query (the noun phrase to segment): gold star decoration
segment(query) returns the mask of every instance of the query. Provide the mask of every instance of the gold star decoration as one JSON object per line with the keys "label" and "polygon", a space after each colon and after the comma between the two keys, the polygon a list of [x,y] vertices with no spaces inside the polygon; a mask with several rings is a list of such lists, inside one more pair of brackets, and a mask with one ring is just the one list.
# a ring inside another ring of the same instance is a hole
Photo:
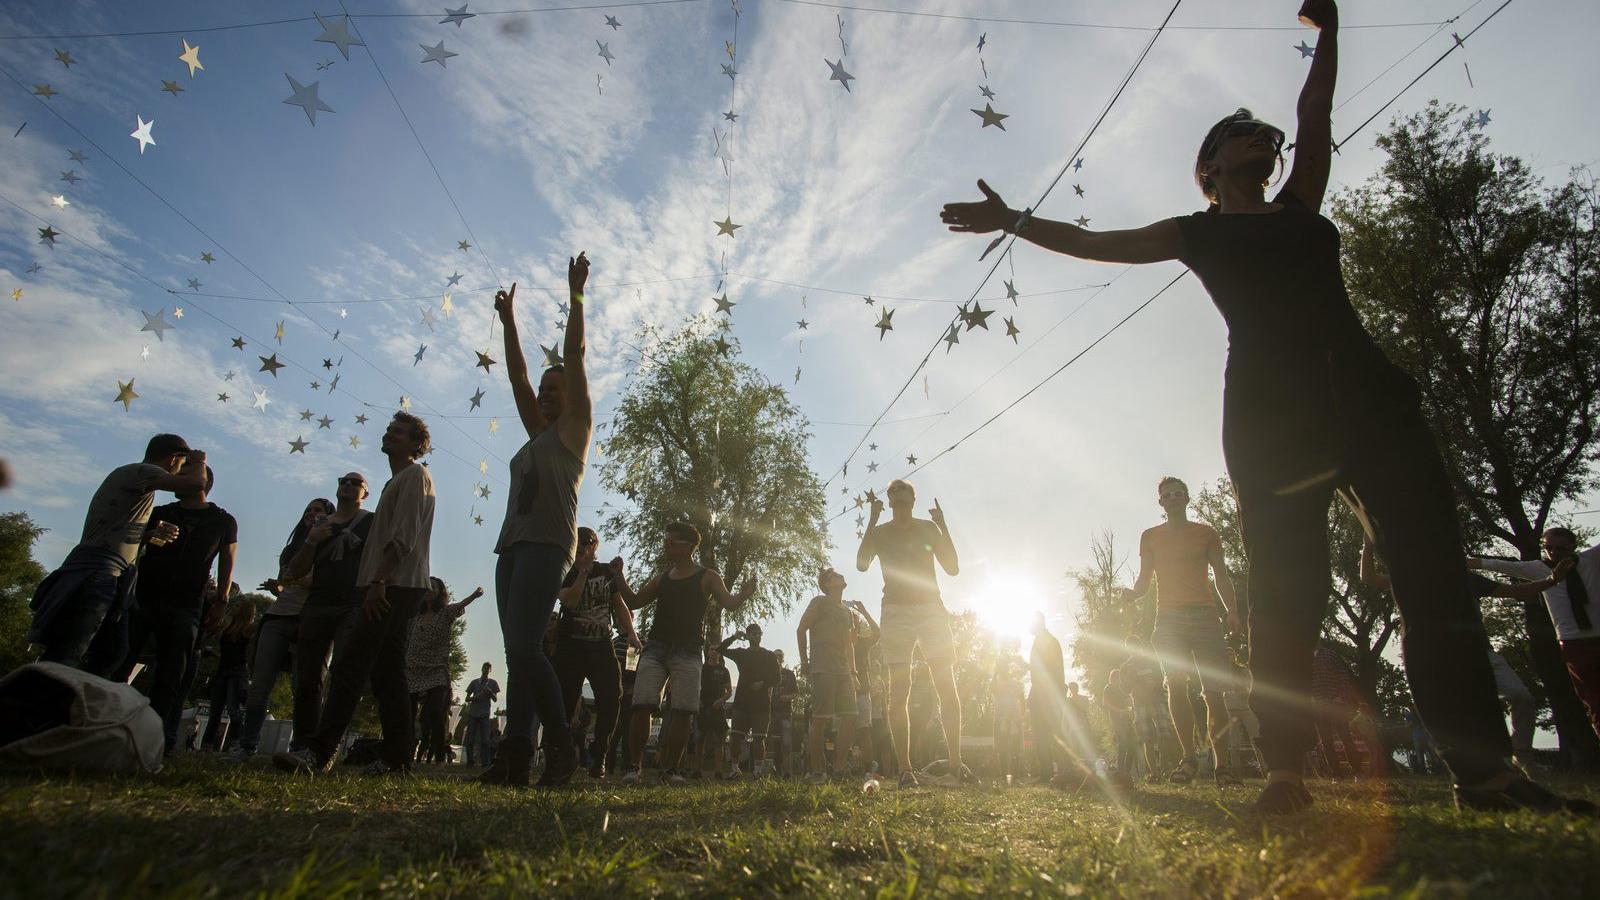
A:
{"label": "gold star decoration", "polygon": [[441,313],[446,317],[450,317],[453,311],[453,295],[448,292],[444,294],[441,305]]}
{"label": "gold star decoration", "polygon": [[230,399],[227,393],[223,392],[217,394],[217,401],[226,403]]}
{"label": "gold star decoration", "polygon": [[1004,320],[1007,328],[1006,336],[1011,337],[1015,343],[1019,343],[1017,335],[1021,332],[1016,325],[1013,318],[1007,316]]}
{"label": "gold star decoration", "polygon": [[732,306],[738,305],[735,301],[730,301],[725,292],[720,296],[713,299],[716,305],[716,312],[727,313],[731,315]]}
{"label": "gold star decoration", "polygon": [[399,408],[403,411],[409,411],[412,405],[412,401],[408,396],[403,394],[399,399]]}
{"label": "gold star decoration", "polygon": [[209,252],[203,252],[201,255],[201,261],[208,264],[215,262],[215,257]]}
{"label": "gold star decoration", "polygon": [[982,309],[980,302],[974,301],[971,311],[963,310],[961,316],[965,323],[969,332],[978,326],[988,330],[987,319],[994,311]]}
{"label": "gold star decoration", "polygon": [[880,342],[889,330],[893,330],[892,321],[892,317],[894,310],[883,308],[880,319],[875,326],[880,332]]}
{"label": "gold star decoration", "polygon": [[282,344],[284,336],[284,321],[280,320],[276,325],[275,334],[275,339],[280,346]]}
{"label": "gold star decoration", "polygon": [[266,371],[271,373],[275,379],[277,376],[277,370],[283,368],[284,364],[280,363],[277,359],[275,353],[268,357],[257,357],[261,361],[261,365],[258,371]]}
{"label": "gold star decoration", "polygon": [[314,414],[311,410],[306,409],[299,412],[300,420],[303,421],[310,421]]}
{"label": "gold star decoration", "polygon": [[959,343],[960,335],[959,325],[952,323],[947,333],[942,339],[947,345],[947,355],[955,344]]}
{"label": "gold star decoration", "polygon": [[735,231],[743,226],[738,224],[734,224],[729,216],[723,220],[714,222],[718,229],[718,236],[724,235],[733,237]]}
{"label": "gold star decoration", "polygon": [[480,473],[486,475],[488,467],[487,460],[481,459],[478,466]]}
{"label": "gold star decoration", "polygon": [[476,366],[483,369],[487,372],[492,372],[491,367],[497,362],[490,357],[486,351],[475,351],[478,358]]}
{"label": "gold star decoration", "polygon": [[327,429],[331,430],[331,427],[333,420],[325,415],[318,418],[319,429]]}
{"label": "gold star decoration", "polygon": [[197,70],[205,70],[199,59],[199,46],[190,46],[185,38],[182,42],[184,51],[178,58],[188,66],[189,76],[192,80]]}
{"label": "gold star decoration", "polygon": [[183,92],[184,88],[175,81],[167,80],[163,80],[163,86],[161,90],[174,96],[178,93]]}
{"label": "gold star decoration", "polygon": [[33,91],[35,95],[48,99],[58,93],[48,84],[36,84]]}
{"label": "gold star decoration", "polygon": [[75,61],[71,56],[70,52],[62,49],[56,49],[54,52],[55,59],[63,64],[63,66],[69,68]]}
{"label": "gold star decoration", "polygon": [[349,444],[352,449],[359,449],[359,437],[355,435],[351,435],[349,439]]}
{"label": "gold star decoration", "polygon": [[234,348],[243,350],[246,345],[246,341],[240,336],[236,336],[232,341],[232,347]]}
{"label": "gold star decoration", "polygon": [[52,205],[63,209],[71,205],[69,201],[62,195],[54,195],[51,200]]}
{"label": "gold star decoration", "polygon": [[140,396],[134,391],[133,387],[135,379],[131,378],[125,383],[118,381],[118,393],[113,402],[122,402],[126,413],[131,407],[131,402]]}
{"label": "gold star decoration", "polygon": [[14,302],[22,300],[23,292],[21,288],[14,288],[11,295]]}
{"label": "gold star decoration", "polygon": [[302,436],[297,435],[295,440],[287,442],[290,446],[289,454],[299,453],[304,455],[305,449],[309,442],[305,441]]}
{"label": "gold star decoration", "polygon": [[1016,306],[1019,295],[1013,280],[1006,280],[1005,283],[1007,294],[1007,299],[1010,299]]}
{"label": "gold star decoration", "polygon": [[499,423],[497,418],[492,418],[488,424],[488,432],[492,435],[497,433],[499,429]]}
{"label": "gold star decoration", "polygon": [[563,361],[561,356],[554,347],[546,347],[540,345],[544,354],[547,368],[552,368],[563,365]]}
{"label": "gold star decoration", "polygon": [[981,127],[987,128],[991,125],[998,127],[1002,132],[1006,130],[1002,120],[1008,117],[1008,115],[994,111],[991,104],[986,103],[985,108],[981,110],[973,109],[970,111],[979,116],[982,121]]}
{"label": "gold star decoration", "polygon": [[355,421],[357,425],[361,425],[365,424],[368,420],[367,416],[363,414],[359,414],[355,417]]}
{"label": "gold star decoration", "polygon": [[46,244],[53,249],[56,244],[57,238],[61,233],[53,229],[53,225],[48,225],[43,228],[37,229],[39,236],[39,243]]}

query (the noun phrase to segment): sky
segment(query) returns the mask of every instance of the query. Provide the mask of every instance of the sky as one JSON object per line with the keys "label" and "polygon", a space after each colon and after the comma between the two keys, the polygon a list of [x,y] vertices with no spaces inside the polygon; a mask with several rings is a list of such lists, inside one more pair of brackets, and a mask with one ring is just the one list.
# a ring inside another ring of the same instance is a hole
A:
{"label": "sky", "polygon": [[[701,0],[493,14],[444,23],[443,4],[352,2],[348,60],[310,16],[344,8],[218,1],[161,4],[10,2],[0,9],[0,132],[0,268],[0,338],[0,451],[17,479],[0,510],[25,509],[48,531],[35,556],[54,567],[73,546],[88,498],[109,469],[137,459],[151,433],[174,430],[208,453],[218,481],[211,498],[240,520],[238,581],[249,588],[268,576],[301,508],[353,468],[382,483],[381,429],[403,395],[432,425],[437,503],[431,567],[461,595],[491,582],[510,459],[523,441],[502,364],[485,375],[474,351],[503,356],[491,319],[494,288],[517,282],[521,331],[530,360],[555,343],[566,257],[589,252],[588,356],[597,422],[605,419],[639,363],[638,328],[713,319],[712,297],[726,290],[741,358],[784,387],[811,422],[810,465],[827,483],[829,514],[947,448],[1050,375],[1182,271],[1177,262],[1129,269],[1078,262],[1021,243],[991,277],[984,238],[946,233],[937,216],[944,201],[973,199],[982,176],[1013,206],[1102,228],[1133,227],[1203,207],[1189,168],[1204,130],[1240,105],[1289,128],[1315,33],[1295,23],[1293,2],[1185,2],[1058,186],[1043,199],[1171,6],[1164,1],[878,0],[875,11],[775,0]],[[1170,472],[1198,487],[1224,475],[1218,434],[1226,332],[1196,280],[1187,277],[1028,398],[915,476],[921,507],[940,501],[962,558],[961,576],[944,580],[945,602],[1016,634],[1039,607],[1058,634],[1070,634],[1077,598],[1064,573],[1088,564],[1092,537],[1109,531],[1125,553],[1159,517],[1154,484]],[[1600,8],[1588,2],[1511,3],[1335,157],[1332,191],[1363,183],[1382,161],[1371,140],[1386,122],[1436,99],[1490,112],[1489,139],[1551,181],[1600,158],[1600,130],[1585,88],[1600,82]],[[1491,1],[1346,2],[1334,133],[1342,139],[1499,4]],[[854,509],[831,523],[831,560],[851,581],[846,595],[878,609],[880,574],[854,572]],[[467,611],[469,656],[505,670],[492,594]],[[996,312],[947,351],[941,346],[891,405],[963,300]],[[599,440],[581,494],[580,522],[595,524],[603,504],[625,504],[598,483]],[[768,645],[794,650],[797,609],[767,626]],[[315,124],[292,104],[290,78],[319,92]],[[1006,116],[1003,131],[973,114],[987,102]],[[112,399],[130,377],[139,396],[127,411]],[[603,535],[602,554],[644,555]],[[721,73],[737,28],[735,79]],[[179,60],[185,45],[199,47],[200,71]],[[274,354],[287,367],[270,376],[257,357]],[[893,309],[892,332],[873,328],[883,309]],[[153,120],[144,152],[130,132]],[[171,330],[139,330],[158,311]],[[423,63],[441,40],[452,57]],[[1589,496],[1566,511],[1600,508]]]}

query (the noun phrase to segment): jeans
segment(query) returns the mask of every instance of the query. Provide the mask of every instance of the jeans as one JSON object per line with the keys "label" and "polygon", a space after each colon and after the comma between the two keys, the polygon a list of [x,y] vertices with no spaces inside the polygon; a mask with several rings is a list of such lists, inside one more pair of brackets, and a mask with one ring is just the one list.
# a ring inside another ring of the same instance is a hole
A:
{"label": "jeans", "polygon": [[[240,735],[244,720],[242,702],[248,688],[248,674],[243,671],[219,672],[213,676],[210,688],[210,701],[208,722],[201,740],[201,746],[219,749],[236,741]],[[225,734],[222,727],[222,717],[226,709],[229,724]]]}
{"label": "jeans", "polygon": [[594,733],[591,744],[591,752],[596,763],[603,760],[613,732],[620,720],[622,691],[621,682],[621,669],[610,641],[596,641],[565,639],[558,642],[555,657],[555,667],[559,677],[563,695],[563,708],[572,713],[581,701],[581,689],[585,678],[591,683],[595,701]]}
{"label": "jeans", "polygon": [[161,717],[166,748],[174,748],[184,702],[196,673],[200,614],[196,609],[174,608],[153,604],[130,610],[128,625],[128,651],[110,679],[125,683],[142,655],[145,644],[153,637],[155,645],[155,657],[148,693],[152,709]]}
{"label": "jeans", "polygon": [[119,577],[106,571],[87,576],[41,638],[43,649],[39,660],[71,666],[100,677],[111,675],[126,657],[128,640],[128,614],[116,609]]}
{"label": "jeans", "polygon": [[410,700],[405,675],[405,661],[410,621],[427,589],[387,587],[388,611],[369,619],[361,606],[352,609],[353,621],[343,646],[332,656],[327,693],[316,732],[305,739],[304,745],[324,761],[334,757],[368,681],[377,704],[383,735],[381,760],[393,769],[407,768],[414,745]]}
{"label": "jeans", "polygon": [[239,743],[246,753],[254,754],[258,746],[270,696],[279,675],[290,661],[298,632],[299,616],[266,615],[257,628],[254,665],[245,707],[244,723]]}
{"label": "jeans", "polygon": [[[1476,599],[1469,585],[1453,490],[1434,437],[1422,415],[1416,383],[1387,364],[1332,369],[1333,390],[1325,408],[1295,411],[1325,433],[1285,432],[1282,409],[1224,403],[1224,450],[1237,498],[1249,568],[1250,666],[1255,680],[1250,703],[1260,719],[1260,749],[1269,768],[1298,771],[1316,739],[1309,700],[1313,656],[1330,596],[1328,512],[1337,490],[1374,535],[1379,553],[1389,564],[1394,596],[1404,621],[1403,654],[1416,708],[1459,783],[1476,783],[1502,771],[1510,746],[1488,659],[1489,646]],[[1275,371],[1236,372],[1230,359],[1229,391],[1276,378]]]}
{"label": "jeans", "polygon": [[473,716],[468,719],[465,740],[465,751],[469,765],[485,766],[489,764],[492,754],[492,731],[491,720],[486,716],[481,717]]}
{"label": "jeans", "polygon": [[448,732],[449,699],[450,685],[439,685],[412,695],[413,715],[417,720],[419,745],[416,754],[419,759],[431,762],[447,762],[450,740]]}
{"label": "jeans", "polygon": [[504,738],[532,745],[540,721],[552,741],[570,740],[566,711],[563,707],[561,683],[549,658],[544,651],[544,641],[562,580],[568,567],[565,550],[551,545],[522,542],[511,545],[499,555],[495,576],[496,598],[505,647],[507,671]]}
{"label": "jeans", "polygon": [[361,614],[359,606],[349,605],[305,607],[300,615],[295,657],[292,749],[304,748],[308,739],[316,733],[321,718],[324,682],[330,653],[341,656]]}

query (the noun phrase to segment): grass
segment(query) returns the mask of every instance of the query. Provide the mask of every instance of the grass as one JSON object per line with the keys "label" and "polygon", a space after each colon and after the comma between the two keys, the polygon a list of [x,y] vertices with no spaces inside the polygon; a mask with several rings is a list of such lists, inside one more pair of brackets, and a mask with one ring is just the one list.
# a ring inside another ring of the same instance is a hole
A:
{"label": "grass", "polygon": [[[1458,814],[1441,779],[1409,779],[1388,784],[1317,784],[1315,815],[1266,820],[1248,812],[1256,788],[1145,786],[1118,803],[1103,797],[1070,797],[1046,787],[893,790],[865,797],[854,784],[815,788],[779,781],[633,789],[590,783],[554,792],[513,792],[476,786],[444,773],[382,782],[351,775],[291,779],[264,767],[230,768],[207,757],[185,756],[154,777],[0,777],[0,894],[33,898],[117,896],[231,897],[464,896],[804,895],[904,897],[919,894],[1119,897],[1600,896],[1600,827],[1564,816]],[[1596,797],[1588,783],[1565,782],[1560,788]]]}

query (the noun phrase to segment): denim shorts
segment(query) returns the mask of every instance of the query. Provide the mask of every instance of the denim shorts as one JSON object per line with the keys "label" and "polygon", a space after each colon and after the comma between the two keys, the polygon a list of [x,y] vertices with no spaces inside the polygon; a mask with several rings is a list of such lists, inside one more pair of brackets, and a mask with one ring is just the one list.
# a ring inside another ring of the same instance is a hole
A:
{"label": "denim shorts", "polygon": [[908,665],[912,662],[914,648],[919,645],[926,661],[953,660],[956,655],[949,614],[941,602],[912,604],[900,603],[885,603],[882,610],[881,645],[884,661],[891,666]]}
{"label": "denim shorts", "polygon": [[846,674],[812,674],[810,678],[811,695],[811,713],[814,718],[831,718],[839,716],[854,716],[857,712],[857,699],[853,678]]}
{"label": "denim shorts", "polygon": [[1228,656],[1223,626],[1216,608],[1209,604],[1197,604],[1192,607],[1171,607],[1158,610],[1152,644],[1170,686],[1174,679],[1198,677],[1203,693],[1220,693],[1231,683],[1233,668]]}
{"label": "denim shorts", "polygon": [[688,713],[697,713],[699,709],[702,651],[700,644],[673,644],[662,641],[652,640],[646,642],[638,660],[631,706],[654,708],[660,705],[663,690],[670,684],[671,690],[671,709]]}

